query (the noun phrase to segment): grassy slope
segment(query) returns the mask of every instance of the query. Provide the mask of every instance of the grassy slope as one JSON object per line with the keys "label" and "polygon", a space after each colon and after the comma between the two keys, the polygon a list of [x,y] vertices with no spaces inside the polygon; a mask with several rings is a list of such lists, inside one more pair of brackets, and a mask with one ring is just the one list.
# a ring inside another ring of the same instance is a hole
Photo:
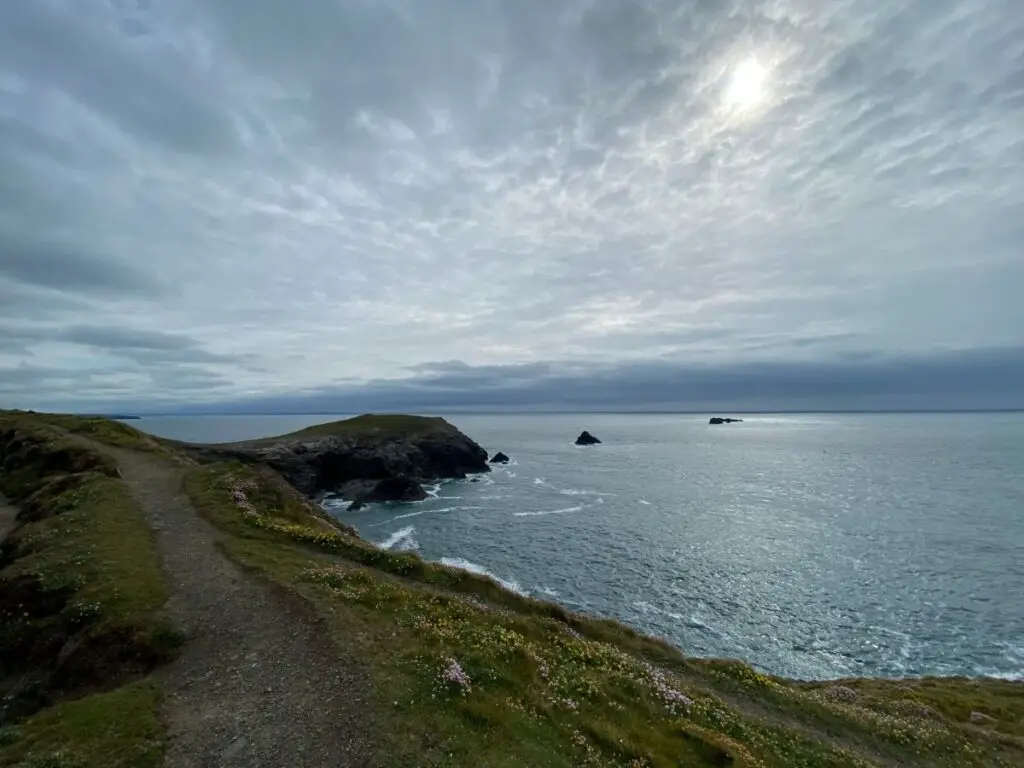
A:
{"label": "grassy slope", "polygon": [[[311,522],[308,504],[271,477],[238,463],[191,469],[187,487],[196,506],[224,532],[224,547],[233,557],[305,596],[326,620],[340,646],[370,667],[377,681],[382,764],[398,766],[618,766],[849,766],[864,765],[1007,766],[1024,764],[1019,725],[1024,718],[1024,686],[996,681],[846,681],[842,683],[800,684],[763,675],[738,662],[689,660],[667,644],[642,636],[618,624],[571,614],[560,607],[511,594],[490,580],[425,562],[413,555],[385,552],[351,535]],[[995,718],[982,728],[968,722],[975,709]]]}
{"label": "grassy slope", "polygon": [[159,687],[149,681],[139,681],[109,692],[96,694],[50,707],[17,726],[0,730],[0,766],[17,766],[23,768],[158,768],[163,764],[165,731],[157,716],[160,698]]}
{"label": "grassy slope", "polygon": [[29,414],[25,412],[0,411],[0,424],[25,425],[37,430],[44,426],[54,427],[58,430],[87,437],[112,446],[157,452],[164,451],[160,440],[120,422],[97,416],[79,416],[64,414]]}
{"label": "grassy slope", "polygon": [[[68,436],[59,419],[0,413],[0,491],[21,506],[20,524],[0,548],[0,694],[6,697],[0,720],[19,724],[0,738],[0,765],[109,766],[152,765],[156,748],[156,692],[153,685],[131,683],[171,656],[181,639],[159,613],[168,596],[151,533],[127,488],[118,480],[115,462]],[[153,441],[126,433],[108,421],[91,419],[71,424],[77,433],[108,438],[113,444],[147,448]],[[121,719],[96,730],[88,723],[108,721],[113,715]],[[87,728],[95,732],[88,739],[82,735]]]}
{"label": "grassy slope", "polygon": [[406,437],[413,434],[441,429],[454,429],[448,422],[438,417],[428,417],[393,414],[367,414],[346,419],[316,425],[285,435],[242,441],[236,444],[251,446],[266,445],[289,440],[308,440],[327,437],[347,437],[363,435]]}

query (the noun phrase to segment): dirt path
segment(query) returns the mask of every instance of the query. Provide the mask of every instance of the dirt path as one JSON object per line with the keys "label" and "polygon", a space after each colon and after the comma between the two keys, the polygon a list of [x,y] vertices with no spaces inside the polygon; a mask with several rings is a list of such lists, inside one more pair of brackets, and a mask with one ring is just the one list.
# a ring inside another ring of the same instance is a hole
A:
{"label": "dirt path", "polygon": [[338,658],[324,631],[298,601],[239,569],[215,547],[215,530],[195,512],[184,493],[181,469],[154,457],[97,446],[117,459],[123,478],[141,504],[153,528],[172,591],[169,609],[189,637],[181,656],[161,672],[167,694],[164,714],[172,738],[165,765],[169,768],[249,768],[367,766],[366,681],[356,668]]}
{"label": "dirt path", "polygon": [[15,526],[17,509],[6,502],[5,498],[0,493],[0,541],[2,541],[13,528]]}

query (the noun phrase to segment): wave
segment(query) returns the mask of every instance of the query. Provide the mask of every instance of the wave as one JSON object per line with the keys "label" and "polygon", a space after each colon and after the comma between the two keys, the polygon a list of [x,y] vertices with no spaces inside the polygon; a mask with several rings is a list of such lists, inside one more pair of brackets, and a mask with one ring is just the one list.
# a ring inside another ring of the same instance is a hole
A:
{"label": "wave", "polygon": [[566,489],[558,491],[560,494],[570,496],[592,496],[600,498],[603,497],[617,495],[612,493],[595,491],[571,489]]}
{"label": "wave", "polygon": [[326,496],[320,499],[320,506],[325,509],[330,510],[346,510],[352,503],[339,496]]}
{"label": "wave", "polygon": [[637,501],[639,504],[643,505],[652,506],[651,502],[648,501],[644,499],[641,499]]}
{"label": "wave", "polygon": [[485,508],[481,506],[469,505],[464,506],[457,506],[445,507],[437,509],[424,509],[395,516],[384,521],[374,524],[368,527],[374,528],[386,526],[396,521],[427,514],[439,514],[464,510],[480,510]]}
{"label": "wave", "polygon": [[528,596],[529,593],[525,590],[516,582],[502,579],[484,567],[460,557],[451,558],[443,557],[440,561],[441,565],[462,570],[479,575],[491,578],[504,587],[509,590],[523,596]]}
{"label": "wave", "polygon": [[554,510],[531,512],[518,512],[512,514],[518,517],[543,516],[558,514],[572,513],[581,511],[585,508],[582,506],[576,506],[562,509]]}
{"label": "wave", "polygon": [[413,535],[416,529],[412,526],[408,526],[392,533],[389,537],[378,545],[383,549],[387,550],[396,549],[402,551],[411,551],[420,548]]}
{"label": "wave", "polygon": [[[393,517],[391,521],[399,520],[417,516],[425,514],[429,510],[421,510],[419,511],[413,512],[400,515]],[[434,510],[439,512],[447,510]]]}

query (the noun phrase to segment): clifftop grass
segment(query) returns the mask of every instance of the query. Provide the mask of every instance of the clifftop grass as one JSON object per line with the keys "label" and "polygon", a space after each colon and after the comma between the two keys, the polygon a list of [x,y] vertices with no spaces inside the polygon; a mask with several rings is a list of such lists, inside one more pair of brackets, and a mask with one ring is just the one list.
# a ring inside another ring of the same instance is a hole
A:
{"label": "clifftop grass", "polygon": [[160,695],[159,687],[148,681],[140,681],[106,693],[95,694],[54,706],[30,718],[20,725],[0,730],[0,768],[160,768],[163,764],[165,729],[157,717]]}
{"label": "clifftop grass", "polygon": [[[926,765],[931,766],[1010,766],[1024,764],[1024,749],[1018,731],[1024,712],[1023,686],[987,680],[855,681],[804,684],[764,675],[739,662],[691,660],[666,643],[643,636],[619,624],[570,613],[559,606],[509,593],[492,580],[424,561],[414,555],[383,551],[342,529],[323,526],[320,516],[248,465],[220,464],[191,470],[186,487],[198,509],[224,533],[224,547],[236,559],[306,597],[326,621],[341,650],[370,666],[377,682],[382,765],[397,766],[796,766]],[[969,721],[978,710],[993,718],[982,726]]]}
{"label": "clifftop grass", "polygon": [[403,437],[439,429],[454,429],[443,418],[395,414],[365,414],[347,419],[313,426],[285,435],[242,442],[248,445],[257,445],[280,441],[310,439],[326,437],[344,437],[366,435],[383,435]]}
{"label": "clifftop grass", "polygon": [[[130,686],[173,655],[181,639],[161,613],[168,594],[150,531],[127,487],[119,480],[116,463],[50,419],[4,414],[0,416],[0,492],[19,505],[18,525],[0,546],[0,726],[6,726],[0,739],[0,765],[89,767],[149,764],[144,762],[120,762],[124,755],[153,751],[156,689]],[[70,423],[76,434],[104,435],[117,445],[125,445],[125,434],[105,424],[84,420],[82,424]],[[83,736],[86,724],[103,720],[126,709],[132,712],[123,725],[108,723],[92,741]],[[146,731],[145,737],[128,733]]]}
{"label": "clifftop grass", "polygon": [[154,452],[165,452],[166,450],[161,440],[123,423],[102,417],[94,416],[79,416],[67,414],[43,414],[18,411],[0,411],[0,430],[7,429],[24,428],[39,433],[47,427],[55,428],[50,434],[58,437],[62,434],[80,435],[111,446]]}

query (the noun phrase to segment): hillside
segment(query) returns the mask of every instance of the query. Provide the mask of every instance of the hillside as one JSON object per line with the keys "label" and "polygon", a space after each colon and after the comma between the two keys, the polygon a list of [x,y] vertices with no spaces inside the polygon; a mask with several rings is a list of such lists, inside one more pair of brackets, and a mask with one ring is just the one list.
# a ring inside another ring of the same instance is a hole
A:
{"label": "hillside", "polygon": [[[767,676],[737,661],[697,659],[615,622],[572,613],[556,605],[515,595],[486,578],[377,548],[333,520],[253,455],[196,454],[107,420],[0,413],[0,489],[21,513],[0,551],[0,694],[17,703],[0,720],[0,766],[118,766],[201,765],[204,754],[230,765],[325,764],[397,766],[1024,766],[1024,684],[989,679],[859,680],[799,682]],[[354,429],[365,439],[382,421],[308,429],[285,442],[321,439]],[[218,720],[227,701],[260,727]],[[395,420],[379,433],[389,438],[421,423]],[[34,658],[21,651],[47,637]],[[206,717],[182,717],[185,707]]]}

